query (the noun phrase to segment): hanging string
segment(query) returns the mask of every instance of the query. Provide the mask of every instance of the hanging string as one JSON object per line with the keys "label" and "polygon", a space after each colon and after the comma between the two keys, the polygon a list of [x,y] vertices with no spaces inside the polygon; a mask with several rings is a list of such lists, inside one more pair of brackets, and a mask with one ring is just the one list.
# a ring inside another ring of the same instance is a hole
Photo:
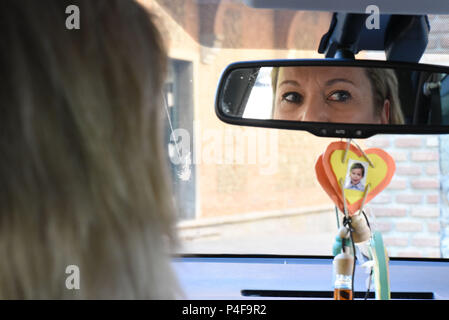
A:
{"label": "hanging string", "polygon": [[347,139],[346,148],[342,159],[342,163],[345,163],[347,158],[348,153],[352,140],[353,139]]}
{"label": "hanging string", "polygon": [[340,229],[339,216],[338,206],[335,206],[336,219],[337,223],[337,229]]}
{"label": "hanging string", "polygon": [[347,159],[347,157],[350,147],[351,143],[355,143],[354,144],[362,154],[372,168],[374,168],[375,167],[372,161],[371,160],[361,147],[352,139],[347,139],[346,148],[342,158],[342,163],[345,163]]}
{"label": "hanging string", "polygon": [[371,160],[370,159],[361,147],[354,141],[354,143],[360,152],[362,153],[364,157],[373,169],[375,167]]}
{"label": "hanging string", "polygon": [[369,192],[371,184],[369,183],[368,183],[365,188],[364,193],[364,197],[363,197],[361,206],[359,210],[361,212],[362,212],[366,201],[367,196]]}
{"label": "hanging string", "polygon": [[344,212],[343,212],[346,218],[350,217],[349,216],[347,205],[345,193],[345,188],[344,188],[346,181],[346,177],[345,180],[341,179],[340,178],[340,183],[342,191],[342,196],[344,208]]}

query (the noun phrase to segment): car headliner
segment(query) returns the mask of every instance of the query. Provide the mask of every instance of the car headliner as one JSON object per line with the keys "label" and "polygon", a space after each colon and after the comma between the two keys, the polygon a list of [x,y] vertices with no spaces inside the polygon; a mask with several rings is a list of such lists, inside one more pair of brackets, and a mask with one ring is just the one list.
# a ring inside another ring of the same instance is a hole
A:
{"label": "car headliner", "polygon": [[426,1],[418,0],[403,1],[379,0],[347,0],[343,1],[327,0],[303,0],[299,1],[285,0],[240,0],[248,6],[256,8],[283,9],[321,11],[361,13],[365,13],[368,6],[375,5],[378,7],[381,14],[407,14],[411,15],[430,14],[449,14],[449,1],[445,0],[430,0]]}

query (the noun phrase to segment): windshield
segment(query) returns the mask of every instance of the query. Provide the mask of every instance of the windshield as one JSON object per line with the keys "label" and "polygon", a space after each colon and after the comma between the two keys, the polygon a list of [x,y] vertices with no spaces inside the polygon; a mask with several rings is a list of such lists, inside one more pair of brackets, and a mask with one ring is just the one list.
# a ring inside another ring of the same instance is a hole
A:
{"label": "windshield", "polygon": [[[170,62],[165,90],[165,106],[167,111],[166,142],[179,218],[180,253],[241,254],[331,255],[338,222],[342,217],[316,179],[314,166],[318,157],[334,139],[316,137],[306,132],[231,126],[220,121],[214,113],[214,101],[217,84],[222,71],[227,65],[236,61],[296,58],[324,58],[317,51],[320,39],[328,30],[332,14],[325,12],[302,12],[283,10],[251,9],[238,1],[196,0],[183,1],[163,0],[140,0],[156,14],[166,41]],[[368,139],[356,141],[363,147],[376,147],[384,149],[395,159],[397,169],[389,186],[365,206],[374,230],[382,232],[389,256],[434,258],[449,257],[449,235],[445,231],[445,222],[449,216],[449,137],[444,135],[379,135]],[[449,16],[429,16],[431,27],[428,47],[421,61],[427,63],[449,65],[449,38],[445,37],[449,30]],[[361,52],[356,58],[385,59],[385,54],[377,52]]]}

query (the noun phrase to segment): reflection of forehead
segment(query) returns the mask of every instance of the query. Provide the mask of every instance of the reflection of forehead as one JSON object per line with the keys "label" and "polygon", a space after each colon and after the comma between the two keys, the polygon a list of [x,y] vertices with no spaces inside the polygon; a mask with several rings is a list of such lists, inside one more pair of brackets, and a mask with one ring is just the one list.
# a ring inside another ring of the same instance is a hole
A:
{"label": "reflection of forehead", "polygon": [[354,83],[357,83],[364,80],[364,79],[368,80],[362,68],[346,67],[281,67],[279,73],[279,84],[284,80],[295,80],[299,82],[306,81],[310,78],[314,78],[320,81],[326,81],[335,78],[340,80],[345,79],[350,81]]}

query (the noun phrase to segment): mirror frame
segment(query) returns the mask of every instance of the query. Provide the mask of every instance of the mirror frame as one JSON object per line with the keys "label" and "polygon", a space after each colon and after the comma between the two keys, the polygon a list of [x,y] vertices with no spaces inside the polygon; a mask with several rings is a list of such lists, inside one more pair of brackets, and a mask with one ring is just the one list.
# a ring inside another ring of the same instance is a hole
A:
{"label": "mirror frame", "polygon": [[371,60],[329,59],[300,59],[298,60],[276,60],[248,61],[236,62],[228,65],[222,73],[218,85],[215,100],[215,112],[219,119],[226,123],[235,125],[294,130],[307,131],[317,136],[323,137],[344,138],[367,138],[377,134],[442,134],[449,133],[449,126],[441,125],[394,125],[390,124],[386,125],[333,123],[313,122],[303,122],[283,120],[273,120],[269,119],[265,120],[234,117],[224,113],[220,106],[220,101],[223,95],[223,91],[227,78],[234,70],[244,68],[249,68],[298,66],[327,66],[360,67],[406,69],[411,69],[419,71],[441,73],[449,73],[449,67],[438,65],[393,61]]}

